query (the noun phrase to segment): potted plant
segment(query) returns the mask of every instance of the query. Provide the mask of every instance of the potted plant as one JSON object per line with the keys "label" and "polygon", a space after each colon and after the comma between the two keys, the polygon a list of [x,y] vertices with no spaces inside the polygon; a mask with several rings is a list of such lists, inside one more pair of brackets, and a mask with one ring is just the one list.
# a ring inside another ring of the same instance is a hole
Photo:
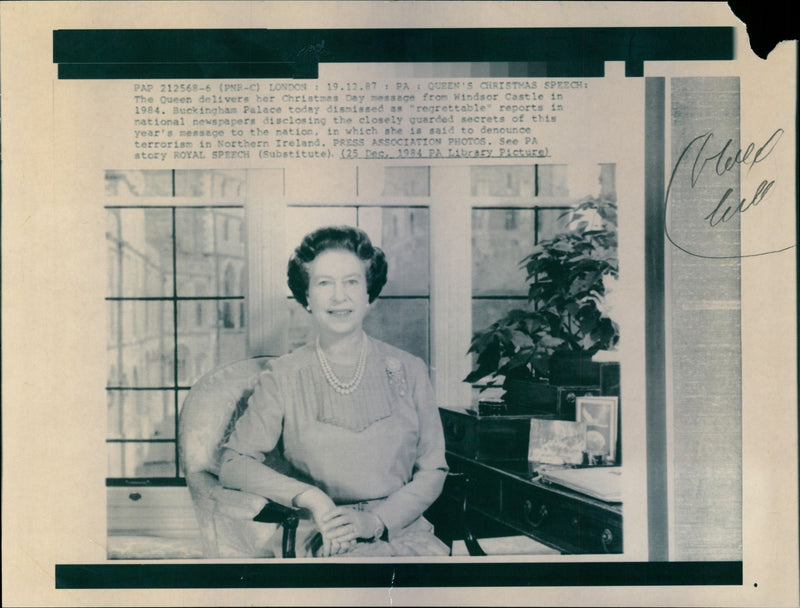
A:
{"label": "potted plant", "polygon": [[618,276],[616,199],[608,197],[598,198],[589,196],[565,212],[569,230],[536,244],[519,265],[527,272],[526,281],[529,285],[527,305],[510,311],[487,328],[474,334],[469,351],[477,355],[477,368],[465,378],[466,382],[474,383],[490,375],[490,381],[483,387],[496,386],[498,376],[504,376],[505,400],[510,403],[516,399],[528,399],[517,395],[516,390],[520,385],[549,380],[561,384],[589,384],[594,373],[591,358],[597,351],[614,349],[619,337],[618,324],[607,315],[604,300],[608,287]]}

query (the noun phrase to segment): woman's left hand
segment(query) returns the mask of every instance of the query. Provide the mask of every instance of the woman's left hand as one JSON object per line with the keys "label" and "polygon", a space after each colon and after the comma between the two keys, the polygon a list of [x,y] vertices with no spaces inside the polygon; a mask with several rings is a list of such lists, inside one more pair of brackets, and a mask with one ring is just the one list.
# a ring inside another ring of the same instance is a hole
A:
{"label": "woman's left hand", "polygon": [[321,531],[324,536],[340,543],[346,543],[360,538],[371,539],[382,531],[383,525],[379,518],[374,514],[368,511],[361,511],[347,507],[337,507],[324,515],[319,523]]}

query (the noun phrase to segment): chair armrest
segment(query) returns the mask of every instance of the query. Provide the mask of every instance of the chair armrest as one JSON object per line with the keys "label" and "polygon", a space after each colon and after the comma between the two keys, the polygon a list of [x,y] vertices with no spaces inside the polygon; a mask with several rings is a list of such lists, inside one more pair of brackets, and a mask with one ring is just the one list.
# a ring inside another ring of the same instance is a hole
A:
{"label": "chair armrest", "polygon": [[250,520],[262,523],[280,523],[283,529],[282,544],[282,554],[286,559],[295,557],[296,532],[299,521],[300,510],[281,505],[256,494],[226,488],[219,486],[212,491],[216,511],[235,519]]}
{"label": "chair armrest", "polygon": [[268,501],[266,498],[252,493],[224,488],[223,486],[218,485],[211,491],[211,497],[215,504],[215,510],[220,513],[236,519],[251,520],[264,508]]}
{"label": "chair armrest", "polygon": [[283,523],[286,519],[291,518],[299,520],[300,509],[288,507],[268,500],[264,507],[253,518],[254,521],[270,523]]}
{"label": "chair armrest", "polygon": [[281,524],[283,528],[282,549],[283,557],[290,558],[295,557],[295,547],[296,531],[299,521],[300,510],[298,509],[287,507],[278,503],[268,501],[261,511],[254,517],[254,521]]}

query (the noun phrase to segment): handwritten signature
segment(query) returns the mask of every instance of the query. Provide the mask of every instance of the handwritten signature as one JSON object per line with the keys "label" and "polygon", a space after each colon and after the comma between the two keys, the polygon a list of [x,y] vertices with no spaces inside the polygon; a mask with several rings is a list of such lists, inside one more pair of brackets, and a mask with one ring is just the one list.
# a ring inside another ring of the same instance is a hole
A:
{"label": "handwritten signature", "polygon": [[[747,166],[748,173],[758,164],[767,159],[773,152],[784,133],[784,129],[778,127],[760,146],[753,142],[745,148],[734,149],[733,140],[729,138],[718,151],[713,152],[713,132],[707,132],[692,139],[684,148],[674,166],[665,195],[665,210],[668,209],[672,187],[679,169],[693,158],[688,154],[692,148],[696,149],[690,171],[690,185],[693,190],[703,174],[721,177],[738,167]],[[775,179],[765,179],[760,182],[750,198],[741,198],[738,203],[729,199],[735,189],[729,187],[724,191],[715,207],[702,219],[712,227],[732,219],[763,202],[771,192],[776,183]],[[782,251],[793,247],[747,255],[724,256],[720,255],[703,255],[689,251],[676,243],[671,237],[665,223],[665,234],[671,243],[685,252],[699,257],[718,258],[749,257]]]}

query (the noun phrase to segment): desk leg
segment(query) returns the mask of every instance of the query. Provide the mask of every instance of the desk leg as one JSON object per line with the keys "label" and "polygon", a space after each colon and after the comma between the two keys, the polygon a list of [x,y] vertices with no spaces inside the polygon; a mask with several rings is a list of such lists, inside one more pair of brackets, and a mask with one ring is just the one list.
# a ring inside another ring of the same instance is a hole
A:
{"label": "desk leg", "polygon": [[454,473],[452,477],[457,477],[460,479],[461,493],[460,507],[459,511],[460,526],[464,536],[464,541],[470,556],[485,556],[486,554],[473,534],[468,523],[469,497],[471,486],[471,480],[465,473]]}

